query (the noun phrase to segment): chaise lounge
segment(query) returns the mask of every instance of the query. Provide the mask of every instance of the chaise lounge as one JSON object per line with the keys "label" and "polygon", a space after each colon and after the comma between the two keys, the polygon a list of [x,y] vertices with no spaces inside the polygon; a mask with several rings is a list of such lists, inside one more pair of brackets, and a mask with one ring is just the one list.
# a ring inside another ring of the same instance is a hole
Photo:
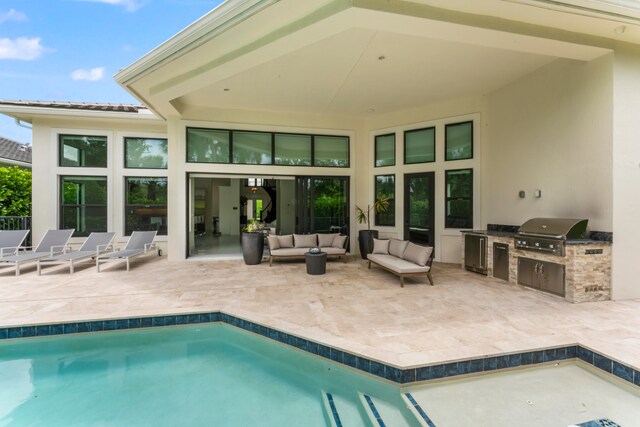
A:
{"label": "chaise lounge", "polygon": [[126,261],[126,270],[130,271],[130,259],[140,255],[145,254],[155,248],[155,244],[153,241],[158,231],[133,231],[124,249],[117,251],[105,253],[96,257],[96,267],[98,272],[100,272],[100,264],[105,262],[122,261]]}
{"label": "chaise lounge", "polygon": [[399,276],[401,287],[404,287],[404,277],[411,276],[426,275],[432,287],[434,284],[431,274],[431,268],[434,256],[433,247],[429,247],[418,245],[408,241],[404,241],[396,239],[384,240],[373,239],[374,243],[373,253],[368,255],[368,267],[370,270],[373,263],[394,274]]}
{"label": "chaise lounge", "polygon": [[115,235],[115,232],[92,232],[83,244],[78,250],[65,253],[55,256],[38,260],[37,265],[38,275],[41,275],[41,269],[43,265],[69,264],[70,275],[74,273],[75,263],[88,260],[96,257],[108,250]]}
{"label": "chaise lounge", "polygon": [[297,234],[281,235],[282,236],[273,235],[267,236],[270,254],[269,263],[271,267],[274,259],[304,259],[306,253],[313,247],[319,247],[324,252],[326,252],[328,257],[332,256],[340,258],[346,255],[346,249],[348,245],[348,236],[337,233],[319,233],[304,235]]}
{"label": "chaise lounge", "polygon": [[68,242],[75,230],[73,229],[68,229],[64,230],[48,230],[43,237],[41,241],[35,249],[21,252],[17,252],[13,255],[9,256],[5,256],[0,259],[0,265],[5,264],[11,264],[15,265],[15,275],[19,277],[21,264],[36,261],[43,258],[50,257],[58,253],[63,253],[67,252],[67,246]]}
{"label": "chaise lounge", "polygon": [[22,250],[22,245],[25,239],[29,232],[29,230],[0,230],[0,259],[6,256],[16,255],[21,248]]}

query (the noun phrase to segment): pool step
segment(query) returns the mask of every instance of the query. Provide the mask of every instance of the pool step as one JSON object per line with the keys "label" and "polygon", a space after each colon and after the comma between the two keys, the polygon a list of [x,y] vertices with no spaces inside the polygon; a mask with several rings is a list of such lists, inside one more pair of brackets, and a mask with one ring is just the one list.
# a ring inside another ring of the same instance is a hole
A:
{"label": "pool step", "polygon": [[334,399],[332,394],[324,391],[322,391],[323,402],[325,410],[328,416],[329,422],[330,427],[343,427],[342,422],[337,410]]}
{"label": "pool step", "polygon": [[373,400],[370,396],[363,393],[358,394],[372,425],[376,427],[387,427],[387,425],[382,418]]}

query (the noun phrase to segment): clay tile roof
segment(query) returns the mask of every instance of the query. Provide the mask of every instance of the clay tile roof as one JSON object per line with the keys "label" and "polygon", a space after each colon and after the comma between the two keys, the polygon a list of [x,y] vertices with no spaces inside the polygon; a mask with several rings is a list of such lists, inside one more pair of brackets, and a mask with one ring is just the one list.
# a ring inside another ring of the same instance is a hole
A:
{"label": "clay tile roof", "polygon": [[11,100],[0,100],[0,105],[10,105],[31,107],[52,108],[76,110],[87,110],[113,112],[137,113],[143,110],[148,110],[145,106],[138,104],[122,104],[100,103],[78,102],[41,101]]}
{"label": "clay tile roof", "polygon": [[22,144],[13,140],[5,138],[0,136],[0,158],[3,158],[27,163],[31,163],[32,155],[31,146],[27,144]]}

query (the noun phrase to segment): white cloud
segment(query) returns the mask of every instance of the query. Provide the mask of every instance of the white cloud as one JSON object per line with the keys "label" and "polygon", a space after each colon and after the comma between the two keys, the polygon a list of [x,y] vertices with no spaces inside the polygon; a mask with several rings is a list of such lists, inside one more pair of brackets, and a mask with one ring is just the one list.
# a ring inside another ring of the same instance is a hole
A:
{"label": "white cloud", "polygon": [[74,80],[99,81],[104,77],[105,67],[98,67],[89,70],[81,69],[76,70],[71,73],[71,78]]}
{"label": "white cloud", "polygon": [[41,38],[37,37],[32,38],[20,37],[16,39],[4,38],[0,38],[0,59],[34,60],[41,56],[45,48],[40,44]]}
{"label": "white cloud", "polygon": [[9,21],[23,21],[27,19],[27,16],[23,13],[15,10],[15,9],[11,9],[7,12],[0,12],[0,24]]}
{"label": "white cloud", "polygon": [[126,11],[130,12],[134,12],[143,6],[144,0],[75,0],[77,1],[94,2],[120,6],[124,7]]}

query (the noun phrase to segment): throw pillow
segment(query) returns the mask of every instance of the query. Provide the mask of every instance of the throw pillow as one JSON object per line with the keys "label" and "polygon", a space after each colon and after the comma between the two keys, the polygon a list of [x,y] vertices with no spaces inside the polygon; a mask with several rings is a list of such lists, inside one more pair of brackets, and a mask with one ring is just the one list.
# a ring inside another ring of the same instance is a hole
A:
{"label": "throw pillow", "polygon": [[278,236],[274,235],[268,235],[267,237],[270,250],[275,250],[280,248],[280,246]]}
{"label": "throw pillow", "polygon": [[294,234],[294,248],[309,248],[317,246],[317,234],[313,234],[305,235]]}
{"label": "throw pillow", "polygon": [[401,258],[403,257],[403,254],[409,242],[397,239],[391,239],[389,243],[389,254]]}
{"label": "throw pillow", "polygon": [[319,247],[331,247],[333,243],[334,239],[339,234],[335,233],[329,234],[325,233],[321,233],[319,234],[318,235],[318,243]]}
{"label": "throw pillow", "polygon": [[336,235],[333,240],[332,247],[340,249],[344,248],[344,246],[348,236],[344,235]]}
{"label": "throw pillow", "polygon": [[374,242],[373,250],[372,254],[389,254],[389,245],[390,241],[388,239],[382,240],[373,238],[373,244]]}
{"label": "throw pillow", "polygon": [[429,259],[433,250],[433,247],[427,247],[418,245],[410,242],[407,246],[405,250],[403,255],[403,259],[412,262],[421,266],[426,266]]}
{"label": "throw pillow", "polygon": [[293,248],[293,235],[280,235],[282,236],[277,236],[280,248]]}

